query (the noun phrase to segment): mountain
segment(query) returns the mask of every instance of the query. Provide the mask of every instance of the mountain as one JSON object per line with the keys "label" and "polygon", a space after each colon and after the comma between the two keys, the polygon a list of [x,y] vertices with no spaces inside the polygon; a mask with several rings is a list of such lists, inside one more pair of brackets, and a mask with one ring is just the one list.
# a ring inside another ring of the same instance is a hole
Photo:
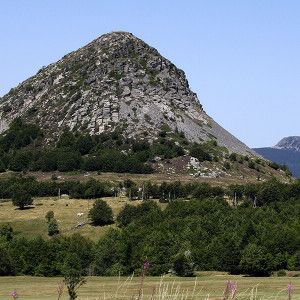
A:
{"label": "mountain", "polygon": [[279,149],[290,150],[300,152],[300,136],[288,136],[290,137],[286,137],[279,141],[275,146],[275,148]]}
{"label": "mountain", "polygon": [[221,146],[225,146],[229,151],[245,155],[254,154],[252,150],[224,129],[210,117],[206,114],[198,100],[197,95],[191,91],[184,72],[168,60],[160,55],[158,51],[130,33],[124,32],[113,32],[101,36],[82,48],[65,56],[59,61],[41,69],[36,75],[24,81],[0,99],[0,133],[4,131],[15,118],[20,116],[28,122],[37,124],[44,130],[47,140],[51,142],[59,137],[65,129],[75,130],[93,135],[97,135],[103,132],[110,132],[121,129],[125,137],[145,137],[149,140],[154,140],[163,126],[172,132],[182,132],[190,142],[200,142],[214,139]]}
{"label": "mountain", "polygon": [[290,136],[290,137],[286,137],[279,141],[276,145],[272,147],[258,148],[254,148],[255,153],[256,152],[265,158],[279,164],[288,166],[294,177],[300,177],[300,136]]}
{"label": "mountain", "polygon": [[0,99],[0,172],[11,171],[39,171],[46,172],[82,170],[88,172],[134,173],[158,173],[169,179],[173,176],[177,180],[185,176],[213,178],[224,178],[229,182],[248,180],[266,180],[274,176],[284,180],[289,179],[284,170],[277,170],[264,161],[251,149],[223,128],[205,112],[196,95],[190,88],[184,72],[176,67],[173,63],[160,55],[158,51],[130,33],[124,32],[113,32],[101,36],[78,50],[66,55],[60,60],[40,69],[37,74],[21,83]]}

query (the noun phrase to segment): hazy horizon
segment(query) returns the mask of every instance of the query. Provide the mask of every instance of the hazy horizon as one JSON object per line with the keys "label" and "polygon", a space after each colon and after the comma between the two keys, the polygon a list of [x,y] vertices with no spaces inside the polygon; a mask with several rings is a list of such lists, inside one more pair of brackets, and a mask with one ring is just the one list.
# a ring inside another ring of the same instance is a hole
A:
{"label": "hazy horizon", "polygon": [[153,1],[149,3],[137,1],[112,1],[105,3],[91,1],[84,5],[79,1],[53,1],[45,3],[35,0],[29,1],[4,1],[0,12],[1,45],[0,97],[19,83],[33,75],[43,66],[56,61],[69,52],[76,50],[99,36],[108,32],[118,30],[129,31],[155,48],[164,56],[185,71],[188,80],[193,91],[197,93],[204,110],[226,129],[251,147],[259,147],[272,146],[285,136],[300,135],[300,125],[298,121],[298,113],[300,109],[299,85],[300,77],[300,2],[294,1],[246,1],[239,3],[232,1],[192,1],[184,3],[180,1]]}

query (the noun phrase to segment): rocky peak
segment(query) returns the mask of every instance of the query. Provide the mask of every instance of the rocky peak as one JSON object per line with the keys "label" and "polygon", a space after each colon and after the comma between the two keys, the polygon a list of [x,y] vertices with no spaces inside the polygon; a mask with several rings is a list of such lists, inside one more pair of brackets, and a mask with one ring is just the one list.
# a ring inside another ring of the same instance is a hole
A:
{"label": "rocky peak", "polygon": [[275,148],[291,150],[300,152],[300,136],[288,136],[290,137],[286,137],[281,140],[276,144]]}
{"label": "rocky peak", "polygon": [[221,127],[203,111],[196,94],[191,91],[184,73],[168,60],[160,55],[158,51],[128,32],[113,32],[103,35],[82,48],[67,55],[57,62],[43,68],[34,76],[26,80],[13,89],[0,100],[0,132],[4,131],[14,118],[21,116],[27,121],[39,124],[46,133],[46,137],[50,141],[57,138],[66,128],[96,135],[106,131],[110,132],[119,129],[128,137],[146,138],[151,141],[155,139],[163,126],[171,131],[183,132],[188,140],[198,142],[214,139],[222,146],[227,147],[230,151],[245,154],[254,153],[249,148]]}

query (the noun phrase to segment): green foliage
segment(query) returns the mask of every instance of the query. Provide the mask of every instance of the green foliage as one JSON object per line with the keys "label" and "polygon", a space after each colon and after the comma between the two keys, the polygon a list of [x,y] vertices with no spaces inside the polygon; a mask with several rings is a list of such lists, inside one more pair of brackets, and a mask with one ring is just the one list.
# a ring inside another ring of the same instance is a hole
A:
{"label": "green foliage", "polygon": [[125,205],[118,215],[117,218],[117,222],[120,227],[125,227],[131,223],[133,221],[137,214],[137,207],[132,205],[126,204]]}
{"label": "green foliage", "polygon": [[206,183],[200,183],[195,188],[192,195],[194,197],[192,198],[203,199],[213,197],[222,197],[224,194],[224,190],[220,187],[213,187]]}
{"label": "green foliage", "polygon": [[86,283],[86,279],[82,276],[82,272],[81,268],[80,261],[77,255],[69,252],[64,262],[63,270],[64,276],[64,283],[66,284],[70,300],[74,300],[77,298],[78,294],[78,290],[82,285]]}
{"label": "green foliage", "polygon": [[280,277],[285,277],[287,274],[285,270],[280,270],[277,272],[277,276]]}
{"label": "green foliage", "polygon": [[95,246],[95,274],[102,276],[117,276],[121,275],[128,274],[126,267],[128,263],[127,259],[128,251],[128,245],[126,241],[126,238],[123,233],[118,230],[111,229]]}
{"label": "green foliage", "polygon": [[11,124],[9,128],[0,138],[0,149],[2,149],[6,152],[7,152],[11,149],[19,149],[28,145],[38,138],[42,136],[42,133],[38,126],[31,124],[25,124],[20,118],[16,118]]}
{"label": "green foliage", "polygon": [[277,170],[280,168],[279,164],[278,164],[275,162],[272,161],[268,163],[269,166],[274,169]]}
{"label": "green foliage", "polygon": [[237,161],[237,157],[238,157],[236,153],[232,153],[229,155],[229,159],[232,161]]}
{"label": "green foliage", "polygon": [[0,159],[0,173],[2,173],[6,171],[6,167],[3,161]]}
{"label": "green foliage", "polygon": [[104,182],[97,181],[93,179],[91,179],[84,183],[76,182],[76,184],[74,184],[70,185],[70,189],[67,193],[73,198],[81,198],[88,199],[112,196],[113,192],[111,184]]}
{"label": "green foliage", "polygon": [[230,170],[231,168],[231,166],[229,162],[225,162],[223,166],[225,170]]}
{"label": "green foliage", "polygon": [[272,260],[272,256],[262,247],[255,244],[250,244],[243,250],[241,259],[240,264],[241,269],[247,274],[255,276],[268,276],[270,275],[272,270],[273,270]]}
{"label": "green foliage", "polygon": [[[236,274],[240,273],[258,276],[265,276],[282,269],[296,270],[300,268],[300,241],[299,237],[300,223],[299,183],[294,183],[289,189],[285,188],[288,199],[284,201],[275,201],[264,203],[256,208],[251,205],[240,205],[233,207],[220,197],[191,200],[172,200],[162,211],[155,201],[147,200],[136,206],[127,205],[121,211],[117,219],[119,228],[109,230],[98,242],[94,243],[78,235],[69,237],[58,236],[45,240],[38,238],[30,240],[20,238],[16,235],[12,238],[5,238],[7,230],[1,235],[0,244],[0,273],[6,275],[24,275],[53,276],[74,274],[81,278],[87,274],[104,276],[133,274],[131,272],[140,272],[140,267],[146,256],[150,263],[149,275],[161,275],[172,269],[180,276],[191,276],[194,270],[214,270],[225,271]],[[247,187],[248,191],[257,193],[266,184],[256,184],[254,189]],[[186,186],[177,184],[171,187],[189,191],[192,185]],[[135,184],[130,181],[126,181],[125,186],[131,189]],[[165,185],[162,190],[166,190],[172,186]],[[19,181],[25,180],[19,177]],[[29,186],[33,183],[28,181]],[[73,271],[68,274],[67,270]]]}
{"label": "green foliage", "polygon": [[11,241],[13,238],[14,234],[13,229],[9,224],[5,224],[0,227],[0,239],[1,237],[3,238],[7,241]]}
{"label": "green foliage", "polygon": [[71,150],[65,150],[63,151],[58,151],[57,154],[57,170],[63,172],[69,171],[76,170],[80,168],[81,158],[80,154]]}
{"label": "green foliage", "polygon": [[256,167],[256,165],[254,161],[253,160],[249,160],[248,165],[249,168],[251,169],[255,169]]}
{"label": "green foliage", "polygon": [[173,263],[173,268],[177,276],[185,277],[189,277],[194,276],[194,263],[193,263],[190,251],[185,251],[185,252],[177,254],[174,258]]}
{"label": "green foliage", "polygon": [[15,274],[15,267],[14,263],[13,258],[11,255],[11,254],[7,248],[4,244],[0,244],[0,276],[16,275]]}
{"label": "green foliage", "polygon": [[32,197],[27,187],[23,186],[15,186],[13,190],[12,202],[14,206],[18,206],[22,211],[26,206],[32,205],[33,201]]}
{"label": "green foliage", "polygon": [[123,75],[116,72],[117,71],[112,71],[109,73],[109,77],[115,79],[115,80],[119,80],[122,79]]}
{"label": "green foliage", "polygon": [[52,211],[48,211],[45,216],[45,217],[47,221],[48,224],[52,218],[53,220],[54,216],[54,212]]}
{"label": "green foliage", "polygon": [[202,145],[198,144],[194,144],[191,149],[190,151],[190,155],[196,158],[200,161],[212,161],[212,157],[211,155]]}
{"label": "green foliage", "polygon": [[113,223],[113,213],[111,207],[104,201],[100,199],[97,199],[93,205],[89,212],[89,216],[94,225],[100,225],[100,226],[109,224]]}
{"label": "green foliage", "polygon": [[48,223],[48,234],[49,236],[53,236],[59,233],[59,230],[57,221],[54,217],[50,219]]}
{"label": "green foliage", "polygon": [[281,183],[276,180],[271,180],[271,181],[264,183],[258,193],[258,198],[261,203],[269,203],[277,201],[282,201],[284,198],[284,184]]}

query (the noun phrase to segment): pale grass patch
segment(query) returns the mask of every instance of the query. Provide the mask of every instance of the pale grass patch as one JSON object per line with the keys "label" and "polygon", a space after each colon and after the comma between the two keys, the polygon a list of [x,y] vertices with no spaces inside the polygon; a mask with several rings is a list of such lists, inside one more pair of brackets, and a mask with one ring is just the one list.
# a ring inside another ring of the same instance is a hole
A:
{"label": "pale grass patch", "polygon": [[[122,299],[124,300],[128,299],[133,300],[200,300],[270,300],[285,299],[286,299],[286,288],[281,290],[273,296],[258,296],[258,290],[259,284],[240,292],[230,294],[227,298],[223,295],[216,296],[216,295],[211,296],[208,292],[207,296],[203,294],[203,287],[198,287],[197,277],[196,277],[192,288],[188,288],[184,287],[180,284],[176,283],[176,280],[170,281],[165,281],[163,275],[160,279],[160,281],[153,286],[150,294],[147,286],[148,293],[144,293],[144,288],[140,296],[137,291],[132,294],[128,294],[128,290],[132,290],[132,285],[136,286],[136,281],[134,284],[133,280],[134,276],[132,275],[122,282],[120,276],[118,279],[118,286],[114,294],[103,293],[103,295],[96,298],[80,298],[80,300],[118,300]],[[226,287],[224,291],[226,291]]]}

